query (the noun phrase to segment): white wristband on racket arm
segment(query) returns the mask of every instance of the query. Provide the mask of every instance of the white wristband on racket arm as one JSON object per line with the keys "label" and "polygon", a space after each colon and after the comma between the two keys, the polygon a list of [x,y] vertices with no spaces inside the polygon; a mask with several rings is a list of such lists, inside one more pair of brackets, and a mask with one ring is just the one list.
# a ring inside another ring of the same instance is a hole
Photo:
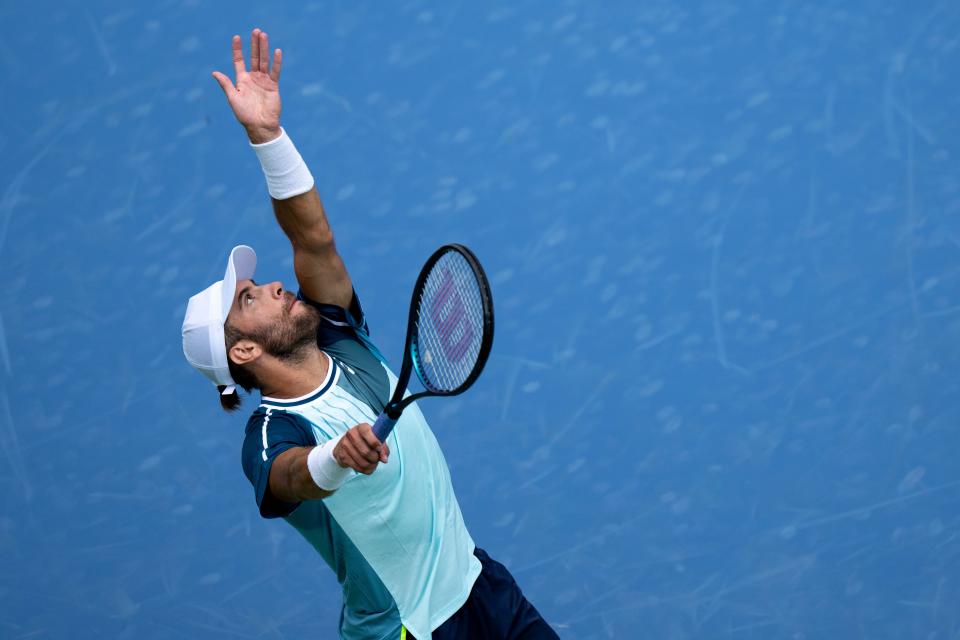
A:
{"label": "white wristband on racket arm", "polygon": [[313,448],[308,455],[307,463],[308,470],[315,484],[322,489],[328,491],[336,491],[351,474],[352,470],[348,467],[341,467],[333,455],[333,451],[340,439],[339,437]]}
{"label": "white wristband on racket arm", "polygon": [[265,143],[256,144],[250,143],[260,161],[267,183],[269,195],[273,198],[279,200],[290,198],[310,191],[314,185],[314,179],[298,151],[282,126],[281,133],[279,137]]}

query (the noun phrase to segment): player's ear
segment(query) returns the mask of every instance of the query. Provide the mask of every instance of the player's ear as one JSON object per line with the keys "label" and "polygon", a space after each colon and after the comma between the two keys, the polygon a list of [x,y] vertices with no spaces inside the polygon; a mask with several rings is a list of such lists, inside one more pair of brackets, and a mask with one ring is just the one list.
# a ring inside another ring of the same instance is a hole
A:
{"label": "player's ear", "polygon": [[228,352],[228,356],[233,363],[241,366],[249,364],[259,358],[262,353],[262,349],[260,345],[253,341],[248,339],[241,339],[234,344]]}

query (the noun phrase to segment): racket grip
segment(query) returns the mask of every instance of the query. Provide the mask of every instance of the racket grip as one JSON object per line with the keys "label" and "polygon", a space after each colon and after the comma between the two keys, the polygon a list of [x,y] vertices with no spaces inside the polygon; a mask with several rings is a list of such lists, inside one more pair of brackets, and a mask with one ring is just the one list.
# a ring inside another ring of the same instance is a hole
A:
{"label": "racket grip", "polygon": [[372,428],[373,432],[381,442],[385,442],[398,420],[388,416],[386,412],[382,412],[378,417]]}

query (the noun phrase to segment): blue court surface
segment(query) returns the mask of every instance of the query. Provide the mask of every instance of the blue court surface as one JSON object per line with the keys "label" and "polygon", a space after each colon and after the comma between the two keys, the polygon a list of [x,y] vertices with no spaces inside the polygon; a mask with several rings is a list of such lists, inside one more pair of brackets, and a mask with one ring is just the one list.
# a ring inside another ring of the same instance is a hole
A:
{"label": "blue court surface", "polygon": [[375,339],[391,362],[400,361],[410,289],[423,260],[443,242],[462,242],[475,250],[491,277],[498,323],[492,357],[476,386],[459,398],[426,400],[421,405],[443,447],[468,527],[478,544],[504,563],[562,638],[960,639],[960,38],[960,10],[955,2],[556,2],[63,3],[5,2],[0,85],[0,293],[0,638],[330,638],[335,634],[341,599],[334,575],[291,527],[260,519],[239,459],[245,417],[223,414],[213,388],[182,359],[180,329],[187,298],[221,276],[230,247],[248,242],[260,253],[259,277],[295,286],[289,245],[273,219],[261,170],[210,71],[232,72],[229,36],[262,26],[283,51],[283,122],[313,171]]}

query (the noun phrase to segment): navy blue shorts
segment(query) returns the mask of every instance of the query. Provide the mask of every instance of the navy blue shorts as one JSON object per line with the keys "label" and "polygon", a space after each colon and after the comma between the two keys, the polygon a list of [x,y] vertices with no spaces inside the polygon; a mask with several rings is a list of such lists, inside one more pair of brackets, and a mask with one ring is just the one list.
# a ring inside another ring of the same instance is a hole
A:
{"label": "navy blue shorts", "polygon": [[466,602],[455,614],[432,633],[432,640],[559,640],[558,636],[529,601],[525,598],[511,574],[503,565],[490,558],[482,549],[476,548],[474,553],[481,563],[482,570],[476,581]]}

